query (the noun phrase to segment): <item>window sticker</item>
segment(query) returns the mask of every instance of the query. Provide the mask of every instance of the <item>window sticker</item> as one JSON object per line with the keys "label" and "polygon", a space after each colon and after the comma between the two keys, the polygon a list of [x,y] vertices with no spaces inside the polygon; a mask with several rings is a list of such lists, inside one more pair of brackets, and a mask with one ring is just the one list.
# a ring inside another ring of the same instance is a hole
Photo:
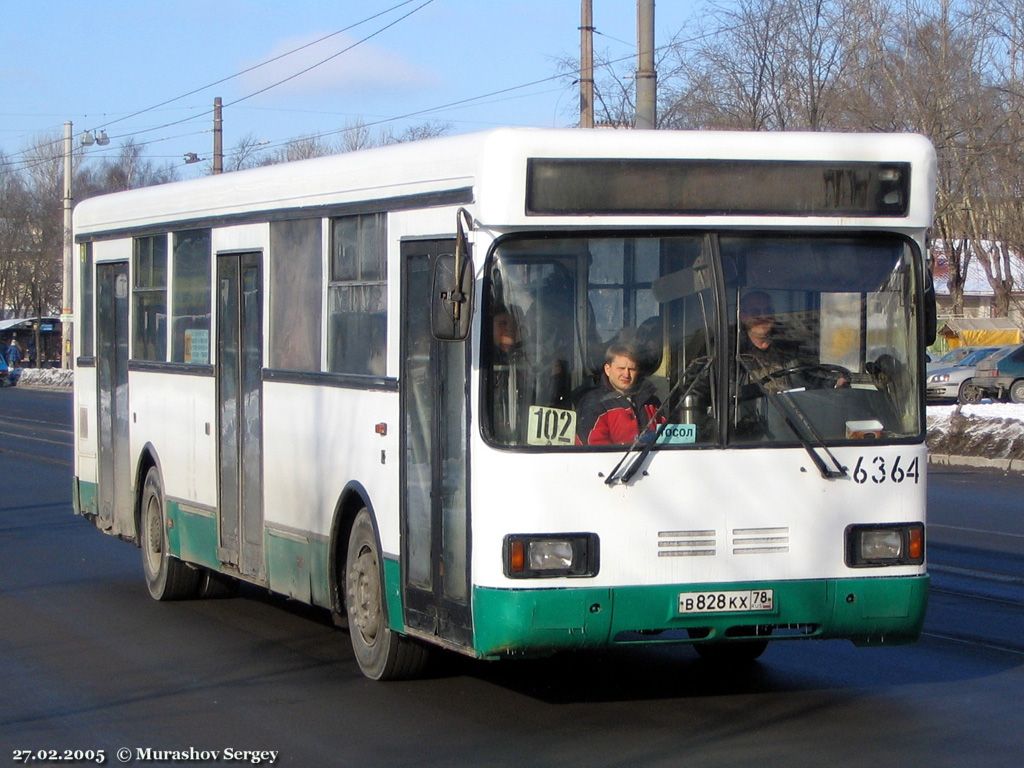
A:
{"label": "window sticker", "polygon": [[544,446],[557,445],[571,445],[575,444],[576,424],[576,413],[571,410],[540,406],[530,406],[528,410],[529,416],[527,432],[527,444],[532,445]]}
{"label": "window sticker", "polygon": [[686,444],[695,444],[697,431],[695,424],[667,424],[662,427],[657,440],[657,444],[667,444],[671,445]]}

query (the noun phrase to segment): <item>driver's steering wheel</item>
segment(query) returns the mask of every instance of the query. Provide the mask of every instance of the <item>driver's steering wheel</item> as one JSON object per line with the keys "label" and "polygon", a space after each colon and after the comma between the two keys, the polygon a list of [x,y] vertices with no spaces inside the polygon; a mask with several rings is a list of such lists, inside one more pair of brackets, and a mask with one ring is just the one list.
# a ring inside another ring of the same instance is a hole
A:
{"label": "driver's steering wheel", "polygon": [[771,372],[763,376],[758,383],[763,385],[774,379],[783,378],[795,374],[803,374],[812,379],[829,383],[832,388],[836,388],[840,386],[839,382],[844,379],[848,387],[853,375],[850,370],[840,365],[824,363],[810,363],[787,367]]}

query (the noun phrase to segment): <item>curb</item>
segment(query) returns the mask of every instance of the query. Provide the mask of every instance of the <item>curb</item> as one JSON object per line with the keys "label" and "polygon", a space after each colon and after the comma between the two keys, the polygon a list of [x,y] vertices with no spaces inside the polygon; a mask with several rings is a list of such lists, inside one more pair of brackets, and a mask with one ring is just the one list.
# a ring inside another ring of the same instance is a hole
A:
{"label": "curb", "polygon": [[993,469],[1007,473],[1011,472],[1024,473],[1024,461],[1019,459],[991,458],[971,456],[960,456],[945,454],[928,454],[928,463],[940,466],[956,466],[987,469]]}

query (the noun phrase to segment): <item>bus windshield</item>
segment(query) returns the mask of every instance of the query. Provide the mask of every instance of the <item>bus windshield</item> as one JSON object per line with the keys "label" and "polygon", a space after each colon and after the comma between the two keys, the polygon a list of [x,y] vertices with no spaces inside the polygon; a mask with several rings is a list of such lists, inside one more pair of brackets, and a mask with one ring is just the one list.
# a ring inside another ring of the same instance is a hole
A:
{"label": "bus windshield", "polygon": [[482,427],[485,439],[500,447],[539,450],[601,450],[641,444],[658,450],[719,445],[804,445],[918,437],[921,431],[916,277],[910,242],[894,236],[791,236],[740,234],[600,237],[561,236],[507,238],[499,242],[487,260],[482,319]]}

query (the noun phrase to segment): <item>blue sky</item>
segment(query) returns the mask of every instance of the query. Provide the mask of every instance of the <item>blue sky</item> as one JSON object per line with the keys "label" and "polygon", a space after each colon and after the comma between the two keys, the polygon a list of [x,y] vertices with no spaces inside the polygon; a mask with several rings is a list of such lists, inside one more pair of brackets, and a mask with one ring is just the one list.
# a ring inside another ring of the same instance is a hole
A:
{"label": "blue sky", "polygon": [[[580,0],[416,0],[296,53],[209,88],[203,87],[399,5],[399,0],[4,0],[0,42],[0,149],[12,160],[34,140],[60,137],[65,120],[72,120],[76,137],[85,129],[104,128],[113,141],[104,149],[93,145],[89,154],[112,153],[127,135],[146,143],[146,158],[178,164],[186,151],[208,157],[212,148],[212,118],[207,116],[216,95],[224,100],[224,148],[227,153],[246,134],[275,145],[300,136],[338,130],[357,120],[372,124],[383,120],[398,133],[407,125],[431,121],[449,123],[454,133],[505,125],[560,127],[573,124],[579,88],[558,80],[516,88],[557,74],[557,60],[579,55]],[[635,0],[594,0],[595,50],[616,57],[635,56]],[[698,0],[661,0],[656,3],[656,45],[693,26]],[[467,105],[434,108],[506,89],[514,89]],[[313,69],[257,95],[251,95],[308,67]],[[183,178],[200,173],[199,166],[180,167]],[[403,121],[390,118],[420,113]]]}

